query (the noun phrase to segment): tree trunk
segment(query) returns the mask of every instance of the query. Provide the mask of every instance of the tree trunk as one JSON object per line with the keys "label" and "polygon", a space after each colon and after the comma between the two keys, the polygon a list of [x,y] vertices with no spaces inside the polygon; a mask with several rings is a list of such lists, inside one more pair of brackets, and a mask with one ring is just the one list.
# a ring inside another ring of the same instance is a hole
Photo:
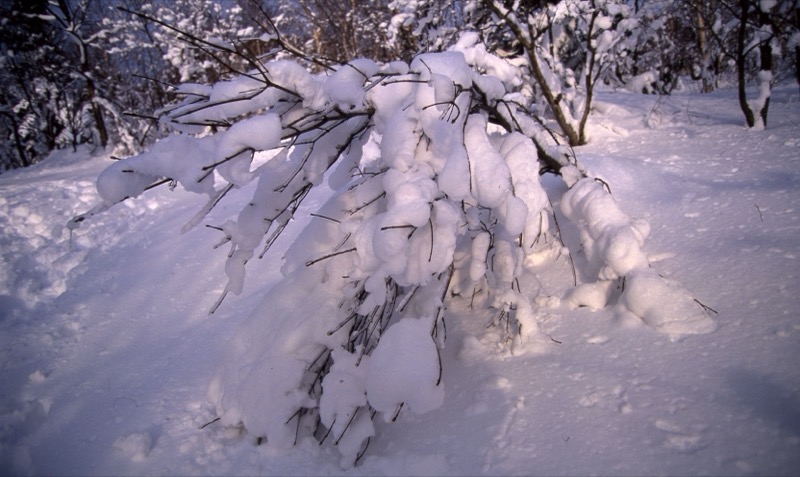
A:
{"label": "tree trunk", "polygon": [[714,90],[714,83],[710,77],[711,63],[710,50],[708,44],[706,23],[703,12],[700,10],[704,7],[704,3],[695,3],[696,15],[697,44],[701,57],[701,70],[700,74],[702,81],[702,92],[707,93]]}
{"label": "tree trunk", "polygon": [[[554,118],[565,136],[570,146],[577,146],[585,144],[585,138],[581,131],[575,129],[572,123],[565,113],[562,108],[562,94],[554,95],[553,91],[546,79],[538,56],[536,52],[532,31],[528,37],[519,25],[513,21],[508,21],[508,25],[517,40],[521,44],[527,55],[530,64],[531,72],[535,82],[539,87],[544,98],[553,113]],[[502,18],[506,16],[491,0],[487,0],[484,4],[494,13]],[[587,100],[586,109],[590,106]]]}
{"label": "tree trunk", "polygon": [[740,11],[739,28],[737,37],[736,56],[737,79],[738,89],[738,98],[741,109],[745,117],[747,126],[751,128],[755,125],[755,116],[747,101],[746,86],[746,43],[747,23],[749,15],[750,0],[739,0]]}
{"label": "tree trunk", "polygon": [[[795,52],[796,68],[795,70],[796,80],[798,84],[798,88],[800,88],[800,42],[795,47]],[[796,3],[794,11],[794,23],[795,29],[800,31],[800,3]]]}
{"label": "tree trunk", "polygon": [[589,115],[593,98],[593,90],[595,81],[594,72],[595,65],[597,58],[597,49],[592,44],[591,38],[594,32],[595,21],[601,12],[596,9],[592,14],[589,25],[588,33],[589,39],[587,43],[589,54],[588,63],[586,67],[585,79],[586,97],[578,126],[578,145],[586,144],[585,128]]}
{"label": "tree trunk", "polygon": [[[771,42],[771,38],[763,38],[759,48],[760,60],[760,70],[762,75],[766,75],[771,82],[773,63],[772,58],[773,52]],[[767,92],[761,92],[762,95],[767,94],[760,111],[758,112],[762,120],[764,128],[767,124],[767,119],[771,93],[771,86],[765,79],[760,78],[761,83],[761,88],[767,88]],[[759,15],[759,26],[763,28],[770,23],[768,12],[760,10]]]}
{"label": "tree trunk", "polygon": [[106,124],[100,107],[95,100],[96,94],[96,90],[93,79],[87,77],[87,91],[91,105],[92,116],[95,123],[95,127],[97,131],[99,141],[102,148],[107,147],[109,140],[109,136]]}
{"label": "tree trunk", "polygon": [[768,12],[761,10],[760,6],[749,0],[739,0],[741,14],[737,40],[736,59],[738,86],[738,93],[740,106],[745,116],[747,126],[751,128],[755,126],[760,122],[761,126],[766,127],[771,93],[772,65],[772,49],[770,37],[760,38],[758,47],[760,64],[759,73],[759,97],[760,103],[755,106],[759,109],[755,112],[747,100],[746,91],[746,38],[751,6],[757,8],[759,30],[769,25],[770,21]]}
{"label": "tree trunk", "polygon": [[536,82],[539,86],[544,97],[554,115],[555,120],[566,137],[570,146],[576,146],[583,145],[585,142],[579,132],[575,130],[562,109],[562,95],[555,96],[552,90],[546,80],[537,55],[532,45],[530,48],[526,48],[531,66],[532,73]]}
{"label": "tree trunk", "polygon": [[19,126],[13,113],[7,113],[3,112],[9,119],[11,123],[11,128],[13,132],[14,142],[19,158],[17,165],[12,163],[12,167],[27,167],[33,162],[28,158],[28,154],[26,152],[19,133]]}
{"label": "tree trunk", "polygon": [[[75,12],[69,8],[70,6],[66,0],[58,0],[57,5],[63,18],[61,29],[66,33],[74,38],[78,51],[78,66],[80,73],[86,82],[86,101],[91,109],[92,118],[95,124],[98,139],[102,148],[108,147],[109,139],[108,129],[105,122],[102,111],[99,105],[96,101],[97,95],[97,90],[95,82],[92,76],[92,70],[89,58],[89,50],[87,42],[85,38],[78,34],[78,30],[73,23],[76,22]],[[81,5],[82,15],[86,14],[86,5]],[[77,135],[73,136],[73,146],[75,146]]]}

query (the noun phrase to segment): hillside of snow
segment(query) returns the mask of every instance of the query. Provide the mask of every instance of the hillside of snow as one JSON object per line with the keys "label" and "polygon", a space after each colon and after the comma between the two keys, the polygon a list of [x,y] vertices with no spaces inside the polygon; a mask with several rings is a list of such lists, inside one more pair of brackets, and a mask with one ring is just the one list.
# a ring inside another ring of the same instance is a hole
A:
{"label": "hillside of snow", "polygon": [[[547,312],[541,327],[550,340],[517,354],[499,340],[489,313],[470,309],[468,299],[456,300],[447,312],[447,340],[443,352],[444,405],[420,416],[403,412],[395,423],[376,420],[377,433],[359,467],[343,470],[335,449],[308,439],[289,450],[276,450],[213,422],[214,410],[206,398],[210,379],[230,338],[279,278],[280,256],[303,225],[302,216],[265,258],[248,264],[244,293],[227,298],[213,316],[208,314],[225,285],[225,248],[212,248],[220,236],[208,227],[180,230],[204,204],[204,198],[179,190],[158,189],[87,220],[71,232],[66,222],[99,202],[94,181],[111,160],[84,150],[60,152],[31,168],[0,173],[0,475],[798,475],[800,466],[800,306],[800,112],[796,84],[775,89],[766,130],[746,131],[734,90],[664,97],[600,91],[591,121],[591,142],[575,152],[591,173],[604,180],[627,215],[648,220],[652,229],[645,250],[659,275],[682,283],[710,311],[716,330],[674,341],[646,326],[620,306],[597,310],[569,307],[564,295],[573,282],[571,263],[564,255],[537,277],[550,301],[539,303]],[[581,274],[579,240],[567,226],[562,232]],[[326,200],[325,191],[316,191],[301,209],[306,216]],[[236,205],[231,201],[212,212],[204,223],[217,224]],[[555,199],[563,182],[546,179]],[[245,202],[253,191],[236,191]]]}

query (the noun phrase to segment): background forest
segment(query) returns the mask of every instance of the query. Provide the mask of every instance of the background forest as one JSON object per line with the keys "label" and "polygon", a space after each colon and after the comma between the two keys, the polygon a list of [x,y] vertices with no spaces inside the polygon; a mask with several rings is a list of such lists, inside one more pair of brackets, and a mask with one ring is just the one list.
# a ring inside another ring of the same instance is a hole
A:
{"label": "background forest", "polygon": [[[0,4],[0,81],[0,168],[7,169],[32,165],[54,150],[88,144],[98,148],[111,147],[117,155],[132,155],[167,133],[158,120],[159,111],[176,99],[175,86],[185,82],[212,83],[248,68],[250,62],[292,56],[319,70],[363,56],[382,63],[397,59],[409,60],[419,53],[446,50],[464,31],[476,31],[489,50],[528,68],[533,109],[545,120],[553,119],[569,144],[582,144],[594,85],[625,86],[646,93],[669,94],[690,78],[701,83],[703,91],[710,92],[723,85],[741,85],[739,100],[748,125],[759,126],[767,117],[770,84],[798,74],[800,10],[792,0],[615,0],[511,1],[454,0],[450,1],[396,0],[287,1],[257,0],[147,2],[136,0],[12,0]],[[762,85],[756,102],[745,99],[744,86]]]}

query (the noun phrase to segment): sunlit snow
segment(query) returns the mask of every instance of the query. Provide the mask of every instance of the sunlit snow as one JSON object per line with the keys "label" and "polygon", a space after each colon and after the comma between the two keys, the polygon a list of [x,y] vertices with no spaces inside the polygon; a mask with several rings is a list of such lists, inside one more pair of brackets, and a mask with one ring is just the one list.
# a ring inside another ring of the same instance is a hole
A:
{"label": "sunlit snow", "polygon": [[[177,189],[153,190],[69,229],[66,222],[100,203],[93,180],[113,162],[100,153],[60,151],[39,165],[0,174],[0,374],[0,467],[5,475],[529,475],[640,474],[795,475],[800,465],[800,372],[794,360],[800,347],[798,280],[800,253],[800,120],[796,84],[773,90],[767,129],[746,130],[732,89],[704,95],[687,92],[664,97],[601,90],[590,122],[592,142],[574,151],[592,174],[606,181],[613,202],[597,211],[576,199],[580,189],[606,191],[604,183],[588,180],[565,195],[565,182],[547,175],[542,183],[525,183],[512,137],[474,164],[497,181],[473,184],[483,205],[497,209],[511,232],[537,236],[540,218],[503,199],[511,185],[527,204],[553,202],[566,244],[545,258],[494,251],[499,281],[503,267],[547,263],[536,275],[526,275],[521,289],[537,297],[524,312],[537,329],[530,345],[506,344],[490,313],[471,305],[469,284],[484,273],[488,236],[478,235],[464,255],[466,276],[458,277],[461,295],[446,311],[447,337],[438,357],[435,343],[412,350],[404,344],[432,325],[411,317],[393,323],[371,357],[337,351],[320,411],[333,428],[324,446],[307,437],[296,443],[284,416],[254,413],[262,402],[286,403],[307,401],[281,373],[308,364],[293,353],[320,350],[337,338],[341,296],[350,292],[338,278],[308,285],[334,268],[303,266],[323,254],[325,242],[348,229],[369,244],[348,259],[414,280],[439,263],[425,256],[407,266],[391,260],[406,245],[372,241],[383,226],[435,222],[440,250],[456,250],[446,237],[459,223],[447,207],[419,210],[417,202],[435,186],[428,170],[401,168],[406,159],[398,155],[392,213],[371,223],[335,224],[308,216],[361,204],[384,184],[335,197],[324,187],[311,193],[295,221],[315,228],[293,244],[298,226],[260,261],[254,246],[247,248],[247,269],[228,270],[234,285],[225,280],[226,247],[213,249],[219,233],[201,226],[179,233],[209,198]],[[258,195],[273,190],[265,179],[233,191],[228,209],[211,211],[207,223],[221,223]],[[102,179],[106,200],[138,195],[152,177],[139,186]],[[357,415],[335,449],[352,411],[369,398],[384,417],[371,421]],[[264,224],[248,223],[245,212],[228,229],[246,238],[263,230]],[[427,167],[451,168],[454,182],[473,153]],[[359,107],[360,95],[342,88],[336,101],[343,107]],[[197,143],[230,151],[250,145],[247,133],[229,144]],[[388,361],[386,374],[375,374],[374,361],[409,352],[404,362]],[[227,285],[241,295],[227,298],[212,317],[207,314]],[[467,150],[482,151],[492,138],[472,135]],[[358,467],[348,467],[367,436],[371,443]],[[233,166],[226,174],[244,184],[250,169]],[[313,79],[287,65],[284,72],[313,87]],[[401,127],[406,118],[386,117],[381,129]],[[224,425],[247,421],[247,434]],[[437,185],[466,195],[462,185]],[[580,287],[571,293],[573,264]],[[269,315],[273,328],[253,324]],[[313,313],[323,321],[292,320]],[[177,158],[172,173],[188,172]],[[254,137],[262,147],[276,138]]]}

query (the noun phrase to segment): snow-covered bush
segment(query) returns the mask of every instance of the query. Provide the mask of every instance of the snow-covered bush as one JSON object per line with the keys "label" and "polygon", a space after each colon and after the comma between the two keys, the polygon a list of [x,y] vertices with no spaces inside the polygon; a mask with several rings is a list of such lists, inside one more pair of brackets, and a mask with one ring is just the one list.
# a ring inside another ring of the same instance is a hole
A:
{"label": "snow-covered bush", "polygon": [[311,190],[326,181],[333,192],[285,253],[281,280],[233,337],[212,380],[208,394],[224,426],[241,426],[273,447],[290,446],[305,434],[336,445],[346,466],[356,462],[375,432],[373,418],[393,420],[402,412],[425,413],[444,403],[440,350],[446,336],[446,304],[460,295],[494,309],[514,352],[541,338],[534,307],[535,291],[528,288],[537,269],[562,252],[549,199],[539,179],[544,171],[557,171],[570,189],[561,200],[563,213],[578,226],[598,281],[570,297],[570,304],[602,307],[616,299],[604,291],[610,282],[627,276],[629,283],[618,302],[658,330],[674,336],[709,331],[711,322],[683,289],[651,272],[642,248],[649,226],[626,216],[601,184],[586,176],[515,99],[521,86],[521,71],[487,51],[474,34],[466,34],[449,52],[422,54],[409,63],[379,64],[362,58],[315,75],[290,60],[270,61],[245,75],[209,86],[184,85],[185,100],[167,111],[165,119],[184,132],[162,140],[145,153],[116,162],[99,176],[97,187],[104,202],[72,224],[161,183],[178,183],[188,190],[210,196],[208,204],[188,226],[196,225],[230,190],[256,182],[252,198],[233,218],[217,226],[230,246],[226,267],[228,282],[223,294],[242,292],[246,263],[273,245]]}

